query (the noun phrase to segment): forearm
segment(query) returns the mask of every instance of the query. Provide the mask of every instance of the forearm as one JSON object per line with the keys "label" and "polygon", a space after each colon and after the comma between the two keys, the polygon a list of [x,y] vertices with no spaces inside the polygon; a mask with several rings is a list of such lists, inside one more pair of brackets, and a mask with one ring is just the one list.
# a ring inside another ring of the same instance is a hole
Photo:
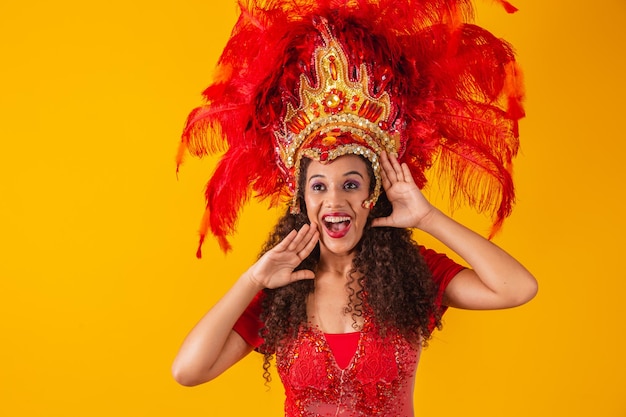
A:
{"label": "forearm", "polygon": [[176,380],[184,385],[195,385],[211,379],[215,376],[214,368],[223,355],[234,355],[231,360],[235,361],[239,359],[236,352],[225,352],[224,348],[234,325],[254,297],[263,288],[250,279],[248,270],[235,283],[230,289],[201,319],[186,337],[173,363],[172,371]]}
{"label": "forearm", "polygon": [[485,238],[447,216],[437,209],[433,209],[431,213],[421,221],[418,227],[433,236],[461,257],[471,268],[474,274],[466,274],[462,282],[452,283],[446,291],[446,296],[450,305],[466,308],[506,308],[522,304],[533,298],[537,290],[537,282],[530,272],[518,261],[501,248]]}
{"label": "forearm", "polygon": [[241,337],[232,330],[233,326],[257,293],[265,288],[278,288],[302,279],[314,279],[314,272],[306,270],[293,271],[311,252],[317,243],[319,235],[316,228],[305,225],[299,231],[293,230],[278,244],[267,252],[242,275],[233,286],[198,323],[187,336],[173,364],[172,371],[176,380],[183,385],[194,385],[211,380],[251,351],[251,347]]}

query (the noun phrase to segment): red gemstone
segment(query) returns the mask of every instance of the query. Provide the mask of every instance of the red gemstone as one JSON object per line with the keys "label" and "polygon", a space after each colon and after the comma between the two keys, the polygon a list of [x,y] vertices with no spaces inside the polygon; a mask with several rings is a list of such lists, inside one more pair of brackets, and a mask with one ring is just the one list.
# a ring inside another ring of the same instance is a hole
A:
{"label": "red gemstone", "polygon": [[333,60],[332,58],[329,66],[330,74],[333,80],[337,81],[337,76],[338,74],[336,64],[334,63],[334,59]]}

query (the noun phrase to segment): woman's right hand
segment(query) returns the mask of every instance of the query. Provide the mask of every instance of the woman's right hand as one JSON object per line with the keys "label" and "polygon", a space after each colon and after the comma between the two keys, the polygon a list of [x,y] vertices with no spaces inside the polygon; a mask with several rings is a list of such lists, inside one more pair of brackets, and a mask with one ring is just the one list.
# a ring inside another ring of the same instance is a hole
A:
{"label": "woman's right hand", "polygon": [[298,280],[314,278],[314,272],[309,270],[294,270],[311,252],[317,243],[319,238],[319,233],[316,227],[306,224],[299,231],[294,230],[287,235],[280,243],[266,253],[254,264],[247,271],[250,281],[254,284],[262,288],[276,288],[284,286]]}
{"label": "woman's right hand", "polygon": [[277,245],[266,253],[241,276],[224,296],[207,312],[186,337],[173,364],[172,371],[176,380],[183,385],[197,385],[208,381],[219,375],[250,352],[252,348],[233,328],[236,321],[242,314],[253,298],[263,288],[276,288],[301,279],[310,279],[314,277],[314,272],[305,270],[293,271],[311,253],[319,238],[319,233],[315,226],[304,225],[299,231],[292,231]]}

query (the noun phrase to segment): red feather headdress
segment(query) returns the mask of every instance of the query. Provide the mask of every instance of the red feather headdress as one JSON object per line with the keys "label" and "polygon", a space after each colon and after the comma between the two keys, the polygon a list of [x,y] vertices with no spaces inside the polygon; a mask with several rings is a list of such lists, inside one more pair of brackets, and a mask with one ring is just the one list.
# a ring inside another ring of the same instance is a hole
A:
{"label": "red feather headdress", "polygon": [[[241,14],[223,51],[213,83],[203,93],[206,104],[193,110],[188,117],[177,158],[177,165],[181,164],[185,150],[198,157],[217,152],[224,152],[206,188],[206,210],[200,229],[200,247],[209,229],[224,250],[231,248],[226,238],[234,232],[238,215],[244,203],[253,195],[271,199],[272,206],[295,195],[297,184],[297,161],[305,154],[319,160],[345,142],[356,141],[362,144],[364,135],[375,137],[358,149],[348,147],[346,153],[373,151],[372,164],[382,149],[398,153],[400,162],[407,163],[419,187],[426,185],[425,173],[437,159],[438,174],[449,178],[452,203],[467,203],[480,212],[493,214],[492,236],[512,210],[514,194],[511,164],[518,150],[518,121],[524,114],[522,106],[523,90],[521,76],[511,46],[486,30],[471,23],[473,11],[469,0],[267,0],[240,0]],[[350,127],[361,123],[330,119],[338,114],[357,118],[372,125],[356,132]],[[322,55],[329,53],[339,66],[323,60]],[[330,76],[342,83],[339,88],[328,83]],[[516,11],[509,3],[499,0],[508,12]],[[340,138],[328,143],[329,131]],[[318,122],[325,128],[308,126]],[[316,99],[324,108],[318,111]]]}

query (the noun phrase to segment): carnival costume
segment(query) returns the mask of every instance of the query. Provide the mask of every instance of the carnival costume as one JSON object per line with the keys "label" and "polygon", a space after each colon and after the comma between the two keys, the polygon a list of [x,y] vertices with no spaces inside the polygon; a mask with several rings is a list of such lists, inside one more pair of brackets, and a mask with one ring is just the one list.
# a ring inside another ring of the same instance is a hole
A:
{"label": "carnival costume", "polygon": [[[397,155],[399,162],[407,164],[419,188],[425,187],[430,170],[450,187],[451,205],[464,204],[492,215],[492,236],[510,213],[514,202],[512,162],[518,151],[518,120],[524,116],[522,79],[511,45],[471,22],[473,11],[469,0],[339,0],[240,1],[241,14],[219,61],[213,83],[203,93],[206,103],[190,112],[176,161],[180,165],[186,152],[196,156],[224,152],[206,187],[206,210],[201,224],[198,254],[207,233],[212,232],[225,252],[231,247],[226,238],[234,232],[240,209],[252,196],[269,199],[271,206],[287,201],[293,213],[299,211],[298,184],[302,157],[326,164],[343,155],[362,155],[374,171],[373,190],[363,206],[373,207],[383,191],[379,158],[383,151]],[[365,328],[351,339],[347,363],[340,367],[330,341],[334,338],[308,326],[276,354],[278,369],[286,389],[286,415],[412,416],[412,390],[419,350],[393,331],[381,336],[365,310]],[[420,248],[442,296],[448,281],[463,268],[442,255]],[[234,327],[252,346],[261,346],[258,298]],[[364,351],[376,358],[372,363],[361,360]],[[509,13],[515,10],[508,2],[499,1]]]}

